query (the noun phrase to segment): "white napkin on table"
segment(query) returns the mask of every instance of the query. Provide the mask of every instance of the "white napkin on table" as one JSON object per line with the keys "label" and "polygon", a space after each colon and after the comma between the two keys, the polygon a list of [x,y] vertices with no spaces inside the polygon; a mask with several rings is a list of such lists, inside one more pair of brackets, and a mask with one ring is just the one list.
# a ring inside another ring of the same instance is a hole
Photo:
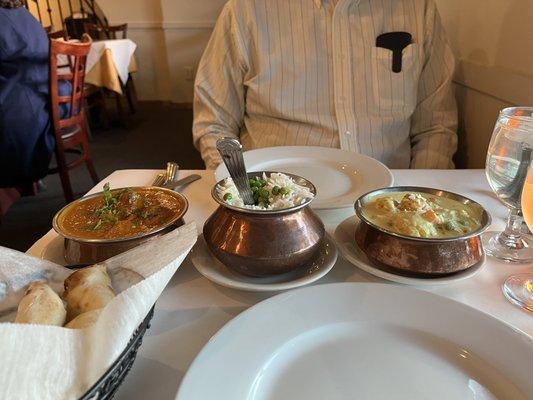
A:
{"label": "white napkin on table", "polygon": [[[117,358],[129,342],[133,333],[143,320],[196,241],[197,235],[195,224],[191,223],[104,262],[110,274],[117,296],[104,308],[95,325],[83,330],[77,330],[51,326],[20,324],[8,322],[0,323],[0,399],[29,399],[76,399],[82,396],[101,376]],[[61,294],[62,281],[72,272],[50,262],[34,258],[10,249],[0,248],[0,321],[14,320],[17,305],[27,285],[32,281],[46,279],[54,290]]]}

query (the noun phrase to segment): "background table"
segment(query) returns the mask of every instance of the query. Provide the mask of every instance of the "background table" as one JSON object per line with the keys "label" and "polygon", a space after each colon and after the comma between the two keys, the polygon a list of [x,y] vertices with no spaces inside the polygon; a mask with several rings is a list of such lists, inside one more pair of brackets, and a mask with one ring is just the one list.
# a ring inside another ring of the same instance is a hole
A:
{"label": "background table", "polygon": [[[104,87],[119,94],[123,94],[121,82],[124,86],[128,80],[129,74],[137,71],[137,66],[134,54],[137,46],[131,39],[115,39],[111,40],[92,41],[90,52],[87,57],[85,83],[100,87]],[[62,65],[69,64],[65,55],[58,55],[58,65]],[[79,43],[79,40],[73,38],[72,42]]]}
{"label": "background table", "polygon": [[100,87],[104,87],[123,95],[120,82],[125,85],[128,79],[128,74],[137,70],[137,66],[133,55],[136,49],[136,44],[129,39],[117,39],[115,40],[109,40],[95,41],[92,43],[90,52],[87,58],[87,72],[85,82]]}
{"label": "background table", "polygon": [[[188,257],[170,282],[158,301],[151,328],[147,333],[134,366],[117,395],[117,399],[173,399],[184,374],[196,355],[211,337],[227,322],[244,310],[258,302],[275,294],[245,292],[225,288],[212,283],[197,272]],[[461,302],[492,315],[533,336],[533,316],[509,303],[501,293],[501,283],[511,274],[532,271],[533,265],[511,265],[488,259],[484,267],[477,275],[467,280],[445,286],[425,287],[420,288]],[[394,170],[395,185],[431,186],[460,193],[477,201],[486,207],[493,217],[493,229],[503,230],[506,218],[506,210],[491,191],[481,170],[432,171],[422,170]],[[200,233],[205,219],[216,209],[216,204],[210,197],[210,190],[215,181],[212,171],[181,171],[180,178],[195,172],[201,174],[203,179],[191,185],[183,192],[191,203],[185,221],[195,221]],[[316,283],[320,284],[338,282],[378,282],[393,284],[363,272],[340,257],[329,274]],[[112,187],[139,185],[148,185],[159,171],[149,170],[122,170],[112,174],[90,192],[99,191],[105,182],[110,182]],[[337,225],[353,213],[351,209],[319,212],[329,232],[334,231]],[[28,249],[28,253],[39,256],[46,245],[57,236],[54,232],[50,232]],[[401,308],[401,303],[393,305]]]}

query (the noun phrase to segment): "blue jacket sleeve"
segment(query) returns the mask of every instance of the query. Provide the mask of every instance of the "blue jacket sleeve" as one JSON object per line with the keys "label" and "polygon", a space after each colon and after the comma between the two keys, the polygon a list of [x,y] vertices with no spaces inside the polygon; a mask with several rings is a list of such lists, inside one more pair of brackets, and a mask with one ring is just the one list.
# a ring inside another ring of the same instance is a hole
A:
{"label": "blue jacket sleeve", "polygon": [[3,28],[0,31],[0,104],[4,103],[15,86],[17,85],[21,78],[21,74],[18,68],[14,65],[10,63],[13,58],[25,48],[26,44],[13,28],[11,20],[0,14],[0,24]]}

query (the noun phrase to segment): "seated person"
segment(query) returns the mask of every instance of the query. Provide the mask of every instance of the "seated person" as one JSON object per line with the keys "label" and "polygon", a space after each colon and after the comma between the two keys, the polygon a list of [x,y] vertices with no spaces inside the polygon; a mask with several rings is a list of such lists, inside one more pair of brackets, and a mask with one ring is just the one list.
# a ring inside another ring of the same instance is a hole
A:
{"label": "seated person", "polygon": [[[451,87],[454,64],[454,58],[447,41],[433,0],[386,0],[382,2],[367,0],[230,0],[223,9],[199,66],[195,84],[193,138],[208,168],[215,168],[221,161],[215,146],[216,140],[222,136],[238,137],[246,150],[264,147],[287,145],[307,145],[339,148],[372,156],[393,168],[453,168],[452,158],[457,148],[456,121],[456,106]],[[392,50],[376,46],[377,37],[386,32],[409,32],[413,40],[401,52],[401,68],[398,73],[392,70]]]}
{"label": "seated person", "polygon": [[50,111],[49,88],[49,45],[48,36],[38,21],[23,7],[21,0],[0,0],[0,73],[0,187],[18,187],[25,186],[40,179],[46,175],[55,144]]}

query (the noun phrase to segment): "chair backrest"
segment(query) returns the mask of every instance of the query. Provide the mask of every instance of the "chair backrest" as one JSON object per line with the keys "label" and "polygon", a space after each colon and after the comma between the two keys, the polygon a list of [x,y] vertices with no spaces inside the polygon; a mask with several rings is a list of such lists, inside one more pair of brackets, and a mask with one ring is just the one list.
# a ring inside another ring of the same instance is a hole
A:
{"label": "chair backrest", "polygon": [[[92,43],[90,37],[84,37],[82,43],[77,43],[67,42],[60,40],[50,39],[50,56],[49,60],[50,76],[50,90],[52,114],[56,135],[56,139],[60,138],[60,129],[77,124],[83,123],[83,90],[85,75],[86,60]],[[68,57],[69,63],[60,69],[58,69],[58,56]]]}
{"label": "chair backrest", "polygon": [[65,41],[68,40],[67,32],[64,30],[61,30],[53,32],[48,32],[48,37],[51,39],[64,39]]}
{"label": "chair backrest", "polygon": [[44,27],[45,32],[48,34],[50,34],[51,33],[53,28],[51,24],[50,26],[48,26]]}
{"label": "chair backrest", "polygon": [[91,23],[85,23],[84,26],[85,33],[92,37],[95,40],[118,39],[127,39],[127,31],[128,25],[127,23],[118,25],[108,25],[104,26]]}

